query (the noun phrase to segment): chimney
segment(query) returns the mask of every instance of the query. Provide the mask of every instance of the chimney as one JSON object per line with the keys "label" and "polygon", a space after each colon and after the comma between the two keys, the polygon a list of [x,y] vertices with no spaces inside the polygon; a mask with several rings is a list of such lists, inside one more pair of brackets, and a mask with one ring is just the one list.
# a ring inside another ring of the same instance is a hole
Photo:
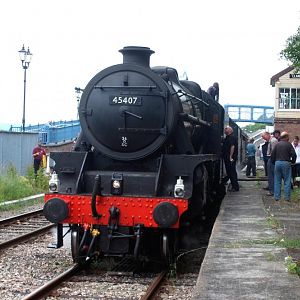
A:
{"label": "chimney", "polygon": [[147,47],[133,46],[128,46],[118,51],[123,54],[123,63],[126,64],[132,64],[139,65],[141,66],[150,68],[150,58],[151,54],[155,53],[154,51]]}

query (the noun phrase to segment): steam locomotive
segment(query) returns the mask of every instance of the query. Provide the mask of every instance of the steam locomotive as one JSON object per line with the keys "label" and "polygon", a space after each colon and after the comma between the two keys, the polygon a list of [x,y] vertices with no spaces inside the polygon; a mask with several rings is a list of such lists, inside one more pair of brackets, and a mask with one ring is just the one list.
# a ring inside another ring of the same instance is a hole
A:
{"label": "steam locomotive", "polygon": [[220,181],[221,162],[220,157],[224,118],[224,108],[201,89],[195,81],[179,80],[176,69],[169,67],[150,67],[149,60],[154,51],[147,47],[136,47],[130,46],[119,50],[123,55],[123,63],[111,66],[101,71],[92,78],[84,90],[79,106],[79,116],[81,127],[81,132],[72,152],[53,152],[50,157],[55,161],[54,172],[49,183],[49,192],[45,196],[44,215],[51,222],[60,224],[69,224],[71,232],[71,248],[74,261],[81,262],[87,260],[94,255],[121,256],[129,255],[139,258],[152,255],[160,257],[169,263],[173,262],[186,230],[181,230],[185,226],[193,226],[195,220],[204,215],[205,209],[224,194]]}

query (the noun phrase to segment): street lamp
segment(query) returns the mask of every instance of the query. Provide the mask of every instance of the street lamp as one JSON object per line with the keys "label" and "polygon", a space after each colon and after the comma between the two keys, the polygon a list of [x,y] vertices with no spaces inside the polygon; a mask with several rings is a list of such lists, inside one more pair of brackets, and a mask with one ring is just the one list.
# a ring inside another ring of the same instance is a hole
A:
{"label": "street lamp", "polygon": [[30,51],[28,46],[27,52],[25,49],[24,44],[21,50],[17,52],[19,52],[20,59],[22,63],[22,66],[24,70],[24,94],[23,105],[23,109],[22,128],[23,133],[25,130],[25,108],[26,90],[26,71],[29,67],[30,62],[32,57],[32,53]]}
{"label": "street lamp", "polygon": [[79,113],[78,108],[79,110],[79,104],[81,97],[82,94],[84,90],[79,87],[75,87],[75,91],[77,95],[77,119],[79,119]]}

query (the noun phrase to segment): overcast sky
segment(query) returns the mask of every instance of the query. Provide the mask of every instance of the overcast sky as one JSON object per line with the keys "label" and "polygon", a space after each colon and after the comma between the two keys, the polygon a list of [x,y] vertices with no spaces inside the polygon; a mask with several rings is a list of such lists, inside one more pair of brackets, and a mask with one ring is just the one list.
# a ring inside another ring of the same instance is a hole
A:
{"label": "overcast sky", "polygon": [[228,104],[274,105],[275,90],[270,85],[270,78],[289,65],[286,61],[280,60],[279,53],[284,47],[287,38],[296,32],[300,22],[300,0],[254,0],[250,1],[234,0],[216,0],[212,1],[198,0],[154,0],[150,1],[138,0],[89,0],[54,0],[50,1],[26,0],[1,1],[0,8],[1,55],[0,80],[0,123],[21,124],[23,107],[23,71],[18,53],[24,43],[32,51],[33,57],[27,73],[26,114],[26,125],[51,121],[76,119],[77,109],[75,87],[84,88],[92,77],[103,68],[122,62],[122,56],[117,50],[129,45],[149,47],[156,52],[151,57],[150,66],[165,65],[177,68],[179,74],[186,72],[190,80],[197,81],[205,91],[215,80],[220,84],[220,103]]}

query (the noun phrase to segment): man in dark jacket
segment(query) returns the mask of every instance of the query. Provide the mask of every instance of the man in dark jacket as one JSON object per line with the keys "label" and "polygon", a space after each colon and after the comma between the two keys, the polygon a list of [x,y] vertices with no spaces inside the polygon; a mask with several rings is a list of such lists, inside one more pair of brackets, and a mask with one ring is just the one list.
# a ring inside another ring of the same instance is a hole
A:
{"label": "man in dark jacket", "polygon": [[284,197],[286,201],[290,201],[291,185],[291,163],[295,163],[296,159],[296,155],[295,151],[293,147],[289,141],[289,136],[287,132],[282,132],[280,136],[280,140],[275,146],[271,154],[271,160],[274,165],[275,163],[274,176],[274,197],[276,201],[280,200],[281,196],[281,185],[282,179],[284,182]]}
{"label": "man in dark jacket", "polygon": [[238,152],[238,143],[237,139],[233,134],[233,130],[230,126],[226,126],[224,132],[226,136],[225,139],[223,143],[222,152],[224,163],[227,175],[222,181],[225,183],[230,179],[232,187],[231,191],[239,191],[239,186],[237,176],[236,168],[236,164]]}
{"label": "man in dark jacket", "polygon": [[207,92],[212,98],[218,102],[219,100],[219,85],[216,81],[213,85],[214,86],[209,87],[208,91]]}
{"label": "man in dark jacket", "polygon": [[34,148],[32,152],[32,154],[34,161],[34,172],[35,176],[36,176],[39,169],[40,168],[43,157],[43,155],[46,155],[45,149],[41,147],[41,144],[37,144]]}

